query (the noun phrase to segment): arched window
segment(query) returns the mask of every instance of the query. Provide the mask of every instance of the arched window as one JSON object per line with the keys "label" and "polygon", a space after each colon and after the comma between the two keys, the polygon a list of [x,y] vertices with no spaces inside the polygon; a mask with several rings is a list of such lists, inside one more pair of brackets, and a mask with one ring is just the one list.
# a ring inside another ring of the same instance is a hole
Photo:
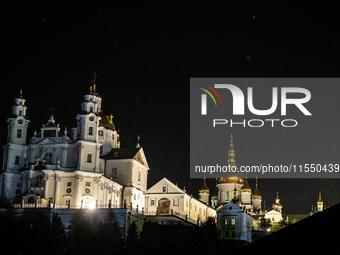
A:
{"label": "arched window", "polygon": [[92,163],[92,155],[93,154],[89,153],[87,155],[87,161],[85,162],[89,163]]}
{"label": "arched window", "polygon": [[45,153],[44,158],[45,161],[46,159],[46,164],[52,164],[52,153]]}
{"label": "arched window", "polygon": [[17,132],[17,138],[21,138],[21,134],[22,130],[20,129],[18,129]]}
{"label": "arched window", "polygon": [[229,191],[226,191],[226,201],[229,201]]}

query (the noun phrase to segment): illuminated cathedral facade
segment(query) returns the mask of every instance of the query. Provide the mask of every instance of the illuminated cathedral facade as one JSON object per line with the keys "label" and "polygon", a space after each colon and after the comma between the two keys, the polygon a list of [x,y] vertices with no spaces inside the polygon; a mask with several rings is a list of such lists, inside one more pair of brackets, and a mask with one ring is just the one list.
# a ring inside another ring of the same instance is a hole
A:
{"label": "illuminated cathedral facade", "polygon": [[121,208],[125,206],[131,208],[145,209],[144,193],[147,188],[147,180],[149,168],[143,149],[139,146],[139,137],[136,148],[120,148],[120,138],[112,120],[113,116],[104,114],[101,107],[103,98],[96,92],[95,80],[88,93],[84,97],[79,114],[76,116],[77,126],[68,130],[61,131],[59,125],[55,121],[52,113],[50,119],[41,128],[39,132],[34,131],[34,136],[27,142],[29,119],[27,113],[26,101],[23,96],[21,90],[19,97],[15,98],[11,117],[7,119],[8,129],[7,142],[4,147],[2,173],[0,177],[0,196],[3,204],[10,204],[20,207],[32,206],[37,207],[70,208]]}

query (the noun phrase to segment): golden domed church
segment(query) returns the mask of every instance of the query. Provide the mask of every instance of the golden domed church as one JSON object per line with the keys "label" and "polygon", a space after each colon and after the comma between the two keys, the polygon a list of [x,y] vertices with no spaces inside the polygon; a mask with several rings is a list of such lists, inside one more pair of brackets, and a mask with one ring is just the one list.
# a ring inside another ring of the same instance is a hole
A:
{"label": "golden domed church", "polygon": [[[231,135],[230,143],[229,147],[228,156],[227,167],[236,169],[236,171],[225,178],[221,178],[217,179],[216,185],[216,189],[211,197],[211,204],[217,209],[230,202],[232,202],[238,205],[245,211],[252,215],[262,215],[261,205],[262,197],[259,191],[256,178],[256,187],[253,193],[247,179],[239,170],[236,164],[235,155],[234,145],[233,140],[233,136]],[[205,185],[205,179],[204,182]]]}

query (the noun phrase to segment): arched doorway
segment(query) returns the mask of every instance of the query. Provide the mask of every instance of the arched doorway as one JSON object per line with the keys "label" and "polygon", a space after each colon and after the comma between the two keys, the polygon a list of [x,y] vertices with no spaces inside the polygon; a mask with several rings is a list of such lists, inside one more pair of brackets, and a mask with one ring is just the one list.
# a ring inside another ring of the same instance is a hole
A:
{"label": "arched doorway", "polygon": [[163,198],[159,200],[158,205],[158,210],[157,214],[160,215],[169,215],[170,213],[170,200],[166,198]]}
{"label": "arched doorway", "polygon": [[95,208],[95,205],[92,197],[86,196],[87,197],[83,197],[82,202],[82,208],[86,209],[87,208]]}
{"label": "arched doorway", "polygon": [[32,197],[29,198],[27,203],[35,203],[35,199]]}

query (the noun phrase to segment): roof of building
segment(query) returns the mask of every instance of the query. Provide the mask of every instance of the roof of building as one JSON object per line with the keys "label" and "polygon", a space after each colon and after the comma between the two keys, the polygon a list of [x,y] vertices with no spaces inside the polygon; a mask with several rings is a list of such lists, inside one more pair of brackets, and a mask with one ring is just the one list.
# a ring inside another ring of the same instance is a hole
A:
{"label": "roof of building", "polygon": [[209,194],[210,192],[210,190],[206,183],[205,177],[202,185],[200,188],[199,193],[205,193]]}
{"label": "roof of building", "polygon": [[101,159],[131,159],[137,154],[140,149],[141,148],[114,148],[107,154],[103,156],[101,156]]}

